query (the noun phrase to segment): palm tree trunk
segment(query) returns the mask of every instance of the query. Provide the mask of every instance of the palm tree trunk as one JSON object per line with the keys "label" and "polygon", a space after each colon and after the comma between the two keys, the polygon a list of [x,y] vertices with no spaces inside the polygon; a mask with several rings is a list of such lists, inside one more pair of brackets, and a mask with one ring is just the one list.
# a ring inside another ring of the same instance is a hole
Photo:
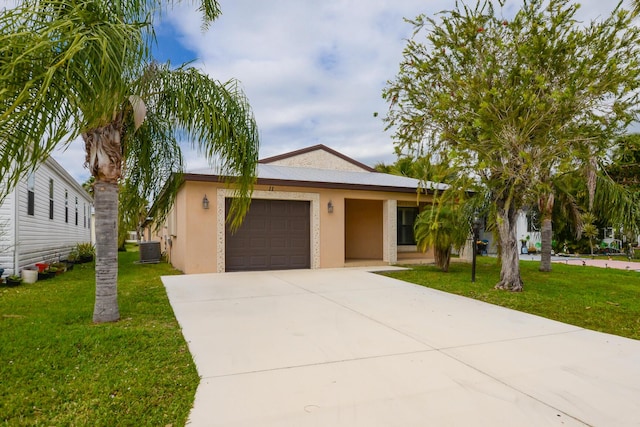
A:
{"label": "palm tree trunk", "polygon": [[121,140],[122,122],[120,114],[114,121],[102,127],[93,129],[82,134],[85,144],[87,166],[95,178],[94,191],[96,246],[96,295],[93,318],[94,323],[119,321],[119,311],[117,295],[118,255],[118,211],[119,195],[118,180],[121,176],[122,154]]}
{"label": "palm tree trunk", "polygon": [[541,262],[539,270],[545,272],[549,272],[552,270],[551,263],[552,237],[552,222],[551,218],[544,218],[542,223],[541,234]]}
{"label": "palm tree trunk", "polygon": [[117,296],[118,254],[117,250],[118,224],[118,184],[98,181],[94,186],[96,245],[96,294],[93,321],[97,323],[118,321],[120,317]]}
{"label": "palm tree trunk", "polygon": [[436,266],[440,268],[442,272],[448,272],[449,267],[450,263],[451,253],[451,247],[444,249],[435,247],[434,252],[434,257]]}
{"label": "palm tree trunk", "polygon": [[517,233],[517,224],[516,220],[517,214],[515,210],[507,208],[499,207],[497,211],[498,221],[497,221],[502,253],[500,281],[494,288],[501,289],[517,292],[522,291],[523,286],[523,282],[520,275],[519,262],[519,255]]}
{"label": "palm tree trunk", "polygon": [[539,270],[545,272],[550,272],[551,270],[552,231],[552,216],[555,199],[555,195],[551,192],[540,197],[538,201],[538,206],[543,219],[541,233],[541,262]]}

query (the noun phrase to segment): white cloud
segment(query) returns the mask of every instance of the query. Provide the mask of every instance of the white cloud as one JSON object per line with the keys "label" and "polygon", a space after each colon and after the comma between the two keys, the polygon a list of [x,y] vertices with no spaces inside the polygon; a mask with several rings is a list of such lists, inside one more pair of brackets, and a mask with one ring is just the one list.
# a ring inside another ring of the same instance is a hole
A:
{"label": "white cloud", "polygon": [[374,118],[373,113],[387,108],[380,95],[385,82],[393,77],[400,61],[404,40],[413,29],[403,21],[403,16],[413,17],[424,10],[424,2],[419,0],[371,1],[287,1],[261,2],[239,0],[220,4],[224,14],[205,35],[193,24],[198,18],[197,14],[185,8],[176,9],[169,20],[186,34],[188,48],[199,53],[201,67],[214,78],[224,81],[231,78],[240,80],[253,108],[261,133],[261,156],[265,157],[310,145],[322,143],[360,159],[393,161],[394,157],[389,134],[384,133],[381,118]]}
{"label": "white cloud", "polygon": [[[413,29],[402,18],[413,18],[421,13],[432,15],[440,10],[454,8],[454,0],[287,0],[258,1],[252,0],[221,0],[222,15],[205,34],[201,32],[200,16],[187,1],[163,15],[164,23],[174,25],[182,43],[200,57],[194,64],[219,81],[238,78],[250,101],[261,133],[261,158],[321,143],[368,164],[380,161],[391,162],[395,159],[391,134],[384,131],[382,120],[388,106],[380,97],[386,81],[395,78],[406,39]],[[585,0],[578,16],[586,21],[606,15],[615,5],[598,0]],[[206,164],[197,153],[185,152],[187,168],[201,167]],[[523,1],[508,1],[503,14],[510,15]],[[380,112],[379,117],[373,117],[373,112]],[[464,2],[473,6],[474,0]]]}
{"label": "white cloud", "polygon": [[85,159],[85,148],[84,143],[81,137],[78,137],[65,146],[61,146],[53,153],[52,157],[80,183],[84,183],[90,176],[89,170],[84,167]]}

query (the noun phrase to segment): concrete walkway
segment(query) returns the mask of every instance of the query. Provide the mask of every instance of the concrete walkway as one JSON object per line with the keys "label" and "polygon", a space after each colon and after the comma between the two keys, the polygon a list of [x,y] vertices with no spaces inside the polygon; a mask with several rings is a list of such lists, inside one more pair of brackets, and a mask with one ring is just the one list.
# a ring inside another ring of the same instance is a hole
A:
{"label": "concrete walkway", "polygon": [[543,426],[640,426],[640,341],[599,333],[369,273],[364,269],[315,270],[175,276],[162,277],[201,378],[188,426],[304,427]]}
{"label": "concrete walkway", "polygon": [[[626,257],[618,256],[612,256],[611,259],[593,259],[588,256],[552,256],[550,260],[554,263],[560,263],[569,265],[586,266],[605,268],[610,268],[640,272],[640,262],[628,261]],[[539,254],[520,254],[520,260],[525,261],[535,261],[539,262],[541,258]]]}

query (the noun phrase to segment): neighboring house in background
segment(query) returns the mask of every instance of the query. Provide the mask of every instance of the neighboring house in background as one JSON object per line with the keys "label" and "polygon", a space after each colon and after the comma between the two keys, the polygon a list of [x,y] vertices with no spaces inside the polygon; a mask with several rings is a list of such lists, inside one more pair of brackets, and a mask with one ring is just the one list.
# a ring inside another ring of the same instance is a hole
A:
{"label": "neighboring house in background", "polygon": [[[233,192],[212,169],[203,169],[184,174],[184,179],[166,223],[152,234],[151,240],[160,240],[162,248],[174,266],[186,273],[262,270],[331,268],[357,264],[394,264],[409,260],[421,262],[433,261],[432,253],[417,252],[413,234],[413,223],[420,209],[432,201],[432,191],[424,190],[417,179],[380,173],[367,166],[322,145],[317,145],[260,161],[251,207],[242,226],[235,234],[230,232],[225,220]],[[429,184],[443,189],[443,184]]]}
{"label": "neighboring house in background", "polygon": [[[536,224],[535,218],[532,218],[530,214],[527,211],[523,210],[518,213],[516,221],[516,233],[518,241],[518,252],[521,253],[522,249],[521,240],[527,240],[527,246],[533,246],[539,251],[541,247],[541,234]],[[493,255],[498,254],[498,243],[494,237],[493,233],[485,230],[485,223],[480,229],[479,239],[487,243],[486,252]],[[528,235],[528,240],[526,239]]]}
{"label": "neighboring house in background", "polygon": [[7,195],[0,207],[0,267],[5,268],[5,275],[17,273],[23,268],[45,260],[66,259],[70,251],[77,243],[90,242],[92,223],[91,218],[93,199],[55,160],[49,158],[35,171],[22,178],[14,190]]}

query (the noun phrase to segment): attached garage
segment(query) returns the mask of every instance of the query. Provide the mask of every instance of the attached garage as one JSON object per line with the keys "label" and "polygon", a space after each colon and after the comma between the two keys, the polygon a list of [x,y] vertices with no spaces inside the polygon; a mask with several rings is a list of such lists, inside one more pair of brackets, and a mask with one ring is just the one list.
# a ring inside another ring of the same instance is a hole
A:
{"label": "attached garage", "polygon": [[[309,269],[311,264],[310,223],[310,201],[286,200],[253,199],[250,209],[241,227],[235,233],[231,233],[227,225],[225,240],[225,271],[252,271],[298,269]],[[225,198],[226,213],[228,215],[231,199]]]}

